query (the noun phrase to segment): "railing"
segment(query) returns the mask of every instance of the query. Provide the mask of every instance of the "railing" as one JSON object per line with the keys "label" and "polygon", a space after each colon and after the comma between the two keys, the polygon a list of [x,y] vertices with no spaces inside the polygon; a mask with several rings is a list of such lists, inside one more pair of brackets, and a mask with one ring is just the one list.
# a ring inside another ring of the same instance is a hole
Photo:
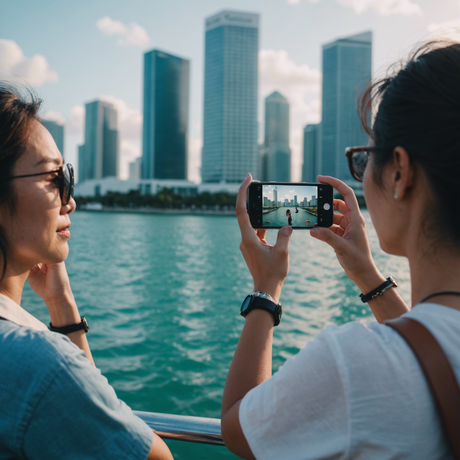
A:
{"label": "railing", "polygon": [[133,412],[144,421],[149,427],[155,431],[158,436],[165,439],[178,440],[199,443],[218,445],[224,445],[222,438],[220,419],[216,419],[200,417],[173,415],[138,411]]}

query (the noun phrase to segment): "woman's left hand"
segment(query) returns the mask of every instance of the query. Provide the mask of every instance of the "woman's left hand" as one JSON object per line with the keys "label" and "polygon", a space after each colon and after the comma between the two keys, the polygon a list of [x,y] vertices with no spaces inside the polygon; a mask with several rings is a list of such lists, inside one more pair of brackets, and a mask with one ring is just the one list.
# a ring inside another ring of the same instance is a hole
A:
{"label": "woman's left hand", "polygon": [[75,303],[71,289],[69,279],[64,262],[53,264],[39,264],[34,266],[30,271],[28,279],[29,283],[32,288],[45,302],[49,309],[60,308],[69,303]]}
{"label": "woman's left hand", "polygon": [[283,284],[289,269],[289,260],[288,245],[292,232],[292,228],[288,226],[283,227],[279,230],[276,244],[272,246],[267,243],[265,239],[267,231],[261,229],[255,230],[251,225],[246,207],[247,191],[252,179],[249,173],[240,187],[238,194],[236,207],[235,209],[242,237],[240,248],[254,281],[254,290],[264,292],[270,295],[278,302]]}

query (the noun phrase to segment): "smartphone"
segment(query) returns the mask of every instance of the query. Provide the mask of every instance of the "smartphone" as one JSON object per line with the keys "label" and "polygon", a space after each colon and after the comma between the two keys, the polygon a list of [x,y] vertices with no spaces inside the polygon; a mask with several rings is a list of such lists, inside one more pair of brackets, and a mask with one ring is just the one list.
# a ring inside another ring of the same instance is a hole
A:
{"label": "smartphone", "polygon": [[317,183],[292,183],[270,182],[252,182],[248,189],[247,208],[252,226],[257,229],[280,228],[286,225],[291,225],[293,229],[310,229],[316,226],[329,227],[333,225],[333,188],[327,184]]}

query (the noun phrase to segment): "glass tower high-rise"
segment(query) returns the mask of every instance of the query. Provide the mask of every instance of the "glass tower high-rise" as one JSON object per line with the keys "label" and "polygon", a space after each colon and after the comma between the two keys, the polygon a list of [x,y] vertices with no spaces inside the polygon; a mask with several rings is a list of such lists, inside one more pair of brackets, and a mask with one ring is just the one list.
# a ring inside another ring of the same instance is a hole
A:
{"label": "glass tower high-rise", "polygon": [[85,104],[86,113],[85,124],[85,143],[78,148],[79,158],[79,170],[78,172],[79,182],[91,179],[100,179],[106,177],[118,177],[119,145],[119,135],[117,127],[117,112],[113,105],[104,101],[97,100],[92,102]]}
{"label": "glass tower high-rise", "polygon": [[259,175],[259,159],[257,139],[258,59],[259,41],[258,35],[259,15],[242,12],[225,10],[206,19],[205,55],[204,110],[202,162],[202,182],[241,182],[249,171],[256,177]]}
{"label": "glass tower high-rise", "polygon": [[262,180],[285,182],[289,182],[291,177],[291,153],[289,145],[289,104],[287,99],[278,92],[275,91],[265,99],[265,128],[264,155],[262,159]]}
{"label": "glass tower high-rise", "polygon": [[187,156],[189,109],[189,72],[190,64],[188,60],[157,50],[153,50],[144,54],[144,93],[143,128],[142,177],[146,179],[187,179]]}
{"label": "glass tower high-rise", "polygon": [[318,169],[318,165],[320,153],[320,149],[321,135],[320,137],[321,124],[307,124],[304,129],[303,152],[302,182],[317,182]]}
{"label": "glass tower high-rise", "polygon": [[41,122],[44,127],[49,131],[62,155],[64,156],[64,126],[55,121],[42,119]]}
{"label": "glass tower high-rise", "polygon": [[372,33],[371,31],[337,40],[323,46],[322,124],[321,163],[318,168],[321,174],[333,176],[350,183],[357,182],[352,180],[348,170],[345,148],[350,146],[367,145],[367,138],[362,128],[357,111],[357,96],[371,76],[372,44]]}

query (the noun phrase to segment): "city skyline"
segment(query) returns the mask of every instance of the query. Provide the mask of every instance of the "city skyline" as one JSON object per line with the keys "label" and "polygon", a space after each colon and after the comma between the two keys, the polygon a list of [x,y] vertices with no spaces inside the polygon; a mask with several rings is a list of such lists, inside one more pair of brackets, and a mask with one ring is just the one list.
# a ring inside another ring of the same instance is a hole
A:
{"label": "city skyline", "polygon": [[321,0],[317,2],[284,0],[261,2],[251,0],[226,2],[217,0],[211,4],[202,0],[192,2],[174,1],[157,4],[141,0],[134,5],[105,1],[79,3],[37,4],[19,0],[5,6],[0,22],[0,72],[2,76],[19,77],[33,86],[44,100],[42,115],[65,125],[65,152],[67,161],[77,164],[77,146],[83,142],[84,101],[104,98],[116,105],[120,123],[120,168],[122,177],[128,177],[128,166],[141,152],[142,100],[142,54],[149,49],[158,48],[191,59],[189,170],[190,178],[198,177],[201,151],[204,52],[203,39],[203,19],[223,9],[240,9],[261,14],[259,62],[260,75],[259,94],[259,142],[263,132],[263,99],[276,89],[290,101],[292,164],[293,181],[300,180],[303,130],[305,125],[319,123],[320,116],[321,45],[337,38],[352,35],[368,29],[374,32],[373,68],[377,75],[383,74],[388,66],[403,57],[419,40],[427,40],[443,25],[460,23],[460,3],[444,0],[434,3],[427,1],[353,1]]}
{"label": "city skyline", "polygon": [[274,191],[277,195],[277,201],[283,202],[287,199],[290,201],[295,199],[297,195],[297,201],[301,203],[306,197],[309,202],[313,196],[317,197],[317,186],[311,186],[293,185],[289,186],[285,185],[263,185],[263,197],[267,197],[270,201],[274,201]]}

